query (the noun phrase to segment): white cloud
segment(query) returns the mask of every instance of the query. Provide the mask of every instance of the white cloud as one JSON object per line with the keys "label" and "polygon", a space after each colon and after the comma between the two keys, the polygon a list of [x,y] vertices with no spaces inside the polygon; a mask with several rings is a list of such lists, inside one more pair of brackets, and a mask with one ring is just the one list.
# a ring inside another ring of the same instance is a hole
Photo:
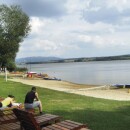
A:
{"label": "white cloud", "polygon": [[[56,0],[52,0],[48,2],[48,0],[36,1],[31,4],[35,7],[40,7],[33,10],[30,3],[25,0],[19,1],[16,3],[20,3],[25,10],[27,11],[30,16],[32,28],[30,35],[24,41],[21,45],[20,50],[17,57],[34,56],[49,56],[72,57],[76,57],[83,56],[81,57],[90,56],[99,56],[99,53],[96,51],[100,48],[103,52],[102,55],[111,55],[111,50],[116,49],[120,54],[129,53],[130,47],[130,41],[129,37],[130,31],[130,17],[129,13],[130,9],[130,1],[128,0],[69,0],[62,0],[64,1]],[[47,7],[52,7],[51,13],[49,12],[50,8],[45,8],[42,12],[43,3],[46,3]],[[9,2],[9,0],[2,0],[0,3],[5,3]],[[13,3],[16,1],[14,0]]]}
{"label": "white cloud", "polygon": [[130,1],[126,0],[105,0],[107,1],[102,0],[99,0],[95,1],[91,1],[90,4],[89,8],[84,11],[84,15],[83,18],[87,21],[91,23],[101,22],[109,24],[126,24],[124,19],[128,19],[130,16],[129,11],[130,13]]}
{"label": "white cloud", "polygon": [[31,33],[41,33],[39,32],[41,28],[43,28],[45,26],[45,22],[40,20],[38,17],[32,17],[30,22],[31,26]]}
{"label": "white cloud", "polygon": [[92,41],[92,37],[91,36],[83,35],[79,35],[79,39],[84,42],[88,42],[87,43]]}
{"label": "white cloud", "polygon": [[[120,11],[122,12],[124,9],[130,8],[130,6],[129,5],[130,4],[129,0],[108,0],[106,2],[109,8],[114,7],[114,8],[117,8]],[[129,4],[128,3],[129,3]]]}
{"label": "white cloud", "polygon": [[84,10],[88,8],[91,0],[86,0],[88,1],[84,0],[68,0],[66,4],[66,8],[68,9],[68,13],[78,13],[76,12],[80,13],[80,10],[82,12]]}

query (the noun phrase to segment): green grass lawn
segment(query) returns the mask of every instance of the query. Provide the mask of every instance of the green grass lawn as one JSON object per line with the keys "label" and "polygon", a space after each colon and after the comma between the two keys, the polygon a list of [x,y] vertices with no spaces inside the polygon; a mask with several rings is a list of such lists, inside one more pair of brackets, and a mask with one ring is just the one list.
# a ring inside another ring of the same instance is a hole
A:
{"label": "green grass lawn", "polygon": [[[62,116],[65,118],[63,119],[68,119],[76,121],[83,123],[88,124],[89,128],[93,130],[129,130],[130,128],[130,101],[116,101],[101,99],[83,96],[78,95],[74,94],[69,94],[64,92],[60,92],[52,90],[40,88],[37,88],[38,93],[43,105],[43,110],[47,113],[57,114]],[[7,82],[4,81],[3,78],[0,78],[0,96],[5,97],[9,94],[15,95],[17,102],[24,102],[24,99],[26,92],[30,90],[32,86],[26,85],[19,83],[9,81]]]}

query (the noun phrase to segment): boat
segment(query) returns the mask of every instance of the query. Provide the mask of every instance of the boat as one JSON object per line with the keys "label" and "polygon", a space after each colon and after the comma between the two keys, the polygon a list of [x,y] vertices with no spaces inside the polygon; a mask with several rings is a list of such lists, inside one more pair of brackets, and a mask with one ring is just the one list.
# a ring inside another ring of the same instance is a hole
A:
{"label": "boat", "polygon": [[130,88],[130,85],[125,85],[125,88]]}
{"label": "boat", "polygon": [[124,85],[126,84],[114,84],[116,85],[111,85],[118,88],[130,88],[130,84]]}
{"label": "boat", "polygon": [[49,77],[45,77],[42,79],[49,80],[55,80],[60,81],[62,80],[55,77],[51,78]]}

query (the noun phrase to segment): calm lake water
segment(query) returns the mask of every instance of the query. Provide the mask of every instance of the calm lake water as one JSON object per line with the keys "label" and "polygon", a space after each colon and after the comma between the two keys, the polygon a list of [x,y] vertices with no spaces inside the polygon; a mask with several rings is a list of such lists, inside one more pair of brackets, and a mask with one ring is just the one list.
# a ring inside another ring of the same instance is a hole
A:
{"label": "calm lake water", "polygon": [[38,73],[46,73],[50,76],[58,78],[62,80],[82,84],[93,84],[97,85],[116,84],[130,84],[130,61],[128,60],[122,60],[120,61],[100,61],[86,62],[68,63],[52,63],[40,64],[36,64],[22,65],[23,67],[27,67],[28,69],[28,71],[34,71]]}

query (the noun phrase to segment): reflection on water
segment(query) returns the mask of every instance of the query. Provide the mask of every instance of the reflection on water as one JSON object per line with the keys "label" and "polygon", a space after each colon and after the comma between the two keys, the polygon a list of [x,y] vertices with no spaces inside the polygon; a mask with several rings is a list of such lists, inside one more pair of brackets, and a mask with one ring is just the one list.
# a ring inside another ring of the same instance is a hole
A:
{"label": "reflection on water", "polygon": [[23,65],[21,66],[27,67],[29,71],[34,71],[40,73],[46,73],[51,76],[53,76],[61,79],[64,80],[76,83],[85,84],[96,84],[100,85],[107,84],[130,84],[129,78],[130,74],[130,61],[128,60],[123,60],[121,61],[104,61],[84,62],[66,63],[57,63],[39,64]]}

